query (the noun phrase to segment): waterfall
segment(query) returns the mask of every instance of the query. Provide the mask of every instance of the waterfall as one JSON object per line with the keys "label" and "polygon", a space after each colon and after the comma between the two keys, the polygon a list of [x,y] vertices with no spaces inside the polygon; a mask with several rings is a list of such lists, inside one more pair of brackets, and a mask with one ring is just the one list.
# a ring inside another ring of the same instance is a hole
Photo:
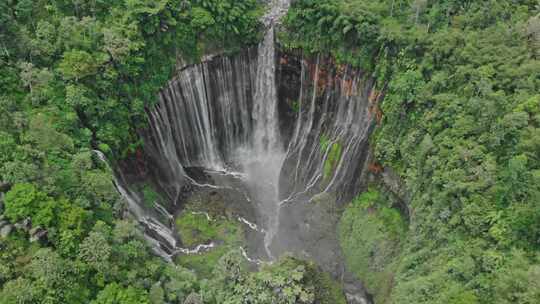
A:
{"label": "waterfall", "polygon": [[279,132],[279,119],[277,102],[276,81],[276,57],[274,35],[274,27],[268,29],[263,40],[258,47],[257,71],[255,89],[253,116],[255,123],[253,135],[253,153],[260,155],[271,153],[275,151],[279,153],[283,150]]}
{"label": "waterfall", "polygon": [[272,258],[272,254],[269,247],[277,230],[279,211],[279,176],[282,163],[285,156],[283,146],[279,132],[279,123],[278,104],[276,84],[276,57],[274,35],[274,28],[270,27],[267,31],[263,40],[258,46],[257,70],[253,108],[254,129],[251,143],[246,147],[241,147],[237,152],[244,171],[247,175],[247,184],[252,196],[255,197],[264,216],[266,230],[264,241],[267,255]]}
{"label": "waterfall", "polygon": [[[243,193],[259,212],[257,223],[265,233],[264,244],[268,256],[272,257],[272,245],[276,238],[288,238],[288,233],[280,232],[280,221],[291,216],[280,212],[283,204],[309,200],[317,194],[328,192],[336,193],[343,197],[355,195],[361,180],[360,174],[365,163],[367,142],[373,120],[371,109],[376,101],[373,81],[359,70],[346,66],[335,67],[333,62],[325,56],[301,60],[298,67],[299,73],[298,111],[294,114],[295,118],[288,127],[292,129],[290,137],[280,134],[280,119],[278,93],[276,75],[277,58],[274,39],[274,29],[270,26],[257,50],[247,49],[235,57],[217,56],[208,61],[182,69],[159,94],[159,102],[148,111],[150,126],[145,136],[145,152],[152,160],[154,174],[172,202],[176,203],[185,186],[219,189],[235,189]],[[242,190],[236,185],[215,185],[188,175],[185,169],[200,166],[213,174],[233,177],[246,187]],[[162,218],[165,213],[160,206],[155,206]]]}
{"label": "waterfall", "polygon": [[[321,193],[335,193],[342,201],[350,198],[358,192],[367,158],[367,142],[373,121],[372,108],[380,96],[374,89],[374,81],[360,70],[344,65],[338,66],[327,55],[314,58],[299,58],[291,68],[299,73],[289,75],[298,86],[295,100],[297,110],[291,110],[291,101],[282,98],[278,76],[282,71],[283,62],[278,60],[274,27],[289,5],[288,1],[274,0],[270,10],[263,19],[265,30],[264,38],[256,48],[247,48],[233,56],[218,55],[200,63],[184,67],[160,91],[155,105],[147,109],[149,128],[143,132],[144,146],[152,177],[162,190],[172,206],[180,202],[183,193],[205,188],[217,191],[231,190],[242,194],[258,213],[256,219],[240,220],[264,235],[264,250],[270,259],[291,248],[291,240],[302,239],[286,225],[298,222],[290,208],[284,210],[283,206],[305,203]],[[130,209],[147,229],[156,230],[152,234],[167,252],[193,252],[178,249],[170,223],[171,217],[167,210],[170,206],[155,205],[151,210],[141,209],[142,201],[126,187],[118,188],[130,203]],[[201,180],[191,173],[194,169],[202,171],[211,178]],[[284,108],[290,117],[284,126],[281,117]],[[208,243],[200,248],[212,248]]]}
{"label": "waterfall", "polygon": [[272,259],[274,258],[270,246],[278,230],[280,205],[279,200],[279,179],[282,163],[285,158],[285,154],[279,128],[279,119],[276,74],[277,59],[276,54],[275,31],[274,26],[287,11],[289,4],[289,0],[273,0],[270,4],[270,9],[263,19],[266,30],[263,41],[258,45],[257,68],[253,106],[254,129],[251,142],[249,147],[242,147],[236,152],[240,156],[243,169],[247,174],[247,184],[252,196],[255,197],[264,216],[265,224],[265,233],[264,242],[266,254]]}
{"label": "waterfall", "polygon": [[216,171],[242,171],[249,194],[253,198],[260,212],[260,221],[266,232],[265,243],[267,248],[276,232],[279,213],[279,178],[281,166],[285,158],[284,143],[280,135],[277,91],[276,86],[276,56],[274,30],[274,24],[287,10],[289,1],[280,0],[270,3],[270,9],[263,19],[266,30],[264,38],[256,50],[249,49],[234,57],[216,56],[207,61],[184,68],[160,91],[158,104],[148,111],[150,127],[146,135],[145,151],[153,158],[153,162],[158,168],[158,181],[171,201],[177,201],[182,188],[187,184],[203,186],[186,174],[185,168],[198,167]]}
{"label": "waterfall", "polygon": [[348,195],[355,192],[366,155],[367,140],[373,123],[373,116],[371,112],[379,97],[374,89],[374,81],[358,70],[347,66],[335,67],[331,60],[318,56],[313,63],[303,60],[301,67],[301,85],[297,117],[294,132],[288,147],[284,168],[281,172],[281,195],[284,203],[304,197],[310,198],[319,193],[326,192],[334,192]]}

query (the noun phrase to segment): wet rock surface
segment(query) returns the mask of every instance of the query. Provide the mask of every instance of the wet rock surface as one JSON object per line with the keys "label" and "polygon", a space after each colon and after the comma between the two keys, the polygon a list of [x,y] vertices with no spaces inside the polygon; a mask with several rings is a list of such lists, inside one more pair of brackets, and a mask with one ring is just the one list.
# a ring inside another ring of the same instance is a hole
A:
{"label": "wet rock surface", "polygon": [[[334,195],[327,193],[323,193],[313,197],[310,201],[298,202],[291,202],[282,207],[281,211],[279,231],[272,245],[272,250],[276,252],[292,252],[301,257],[316,261],[323,271],[330,273],[333,278],[341,282],[348,301],[352,304],[364,304],[371,303],[370,296],[366,292],[362,283],[346,270],[342,253],[338,238],[336,229],[341,213]],[[288,237],[279,237],[284,235]]]}
{"label": "wet rock surface", "polygon": [[25,232],[29,232],[32,227],[31,221],[30,218],[27,218],[23,220],[14,224],[14,227]]}
{"label": "wet rock surface", "polygon": [[29,241],[32,242],[46,242],[47,240],[48,231],[45,229],[41,227],[33,227],[29,232]]}

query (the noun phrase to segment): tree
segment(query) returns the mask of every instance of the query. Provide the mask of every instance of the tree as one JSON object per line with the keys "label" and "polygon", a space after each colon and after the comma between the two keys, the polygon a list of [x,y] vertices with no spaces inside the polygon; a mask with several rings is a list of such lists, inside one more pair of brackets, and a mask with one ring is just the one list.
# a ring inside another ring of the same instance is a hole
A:
{"label": "tree", "polygon": [[192,292],[196,290],[197,284],[197,278],[193,271],[184,268],[180,266],[167,265],[163,272],[164,278],[164,282],[162,286],[165,292],[165,296],[168,301],[174,301],[178,302],[184,299]]}
{"label": "tree", "polygon": [[55,252],[48,248],[37,251],[28,267],[28,275],[33,279],[34,285],[39,291],[42,303],[58,303],[56,304],[69,303],[77,304],[87,303],[90,292],[78,283],[78,278],[74,276],[75,272],[69,261],[64,260]]}
{"label": "tree", "polygon": [[165,298],[165,294],[163,289],[160,285],[159,283],[153,285],[152,286],[149,293],[149,302],[152,304],[164,304]]}
{"label": "tree", "polygon": [[30,89],[30,98],[34,104],[36,104],[45,100],[52,95],[52,93],[49,86],[52,81],[54,76],[53,73],[46,68],[41,69],[37,68],[31,63],[25,62],[19,63],[19,67],[21,71],[20,77],[24,85]]}
{"label": "tree", "polygon": [[495,304],[527,304],[538,303],[540,300],[540,265],[532,265],[522,251],[514,250],[507,258],[507,262],[505,266],[497,272],[494,282],[496,287]]}
{"label": "tree", "polygon": [[103,29],[103,51],[107,53],[111,58],[114,62],[122,64],[126,63],[131,52],[134,52],[140,49],[142,45],[142,43],[138,41],[136,35],[132,29],[128,28],[113,27]]}
{"label": "tree", "polygon": [[540,57],[540,14],[537,15],[532,17],[528,20],[526,27],[526,35],[528,36],[533,55],[536,58]]}
{"label": "tree", "polygon": [[14,280],[9,281],[4,285],[2,290],[0,293],[0,304],[33,304],[37,302],[39,298],[37,294],[30,281],[24,278],[20,277]]}
{"label": "tree", "polygon": [[99,67],[99,57],[93,56],[87,52],[82,50],[71,50],[65,52],[62,60],[59,65],[58,69],[63,76],[67,80],[73,80],[77,81],[82,79],[88,76],[94,75],[97,71]]}
{"label": "tree", "polygon": [[104,224],[98,222],[94,228],[94,229],[83,241],[79,247],[79,258],[92,269],[97,272],[97,283],[101,285],[105,282],[113,270],[111,267],[111,259],[112,249],[107,237],[103,232],[98,230]]}
{"label": "tree", "polygon": [[69,151],[73,151],[74,145],[72,138],[67,135],[57,131],[51,122],[50,118],[46,114],[38,113],[31,117],[29,123],[29,128],[25,135],[28,142],[36,143],[41,150],[46,151],[56,151],[60,150]]}
{"label": "tree", "polygon": [[150,304],[146,291],[142,290],[129,286],[126,289],[115,282],[107,285],[104,289],[100,291],[96,299],[90,303],[92,304]]}
{"label": "tree", "polygon": [[52,223],[54,219],[54,209],[56,204],[52,198],[48,197],[45,193],[41,192],[32,184],[15,184],[5,197],[5,214],[12,222],[16,222],[28,217],[31,218],[33,225],[42,225],[45,227],[49,227]]}

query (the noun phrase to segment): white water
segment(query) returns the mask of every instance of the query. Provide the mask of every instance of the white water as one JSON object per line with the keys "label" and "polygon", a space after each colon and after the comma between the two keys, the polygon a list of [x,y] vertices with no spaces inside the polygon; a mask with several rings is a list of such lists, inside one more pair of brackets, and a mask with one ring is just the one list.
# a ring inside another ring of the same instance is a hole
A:
{"label": "white water", "polygon": [[263,18],[263,22],[267,28],[263,41],[259,44],[258,51],[255,90],[253,101],[253,112],[254,126],[250,145],[240,147],[236,153],[237,160],[242,166],[247,175],[247,184],[252,196],[256,197],[261,213],[265,216],[264,243],[266,252],[269,258],[274,258],[270,249],[271,244],[278,230],[280,205],[279,200],[279,179],[282,165],[286,155],[280,135],[276,74],[276,62],[275,35],[274,26],[286,12],[289,6],[289,0],[275,0],[270,3],[270,10]]}
{"label": "white water", "polygon": [[[185,248],[177,246],[177,241],[172,230],[164,224],[155,216],[142,208],[142,200],[137,193],[130,191],[127,187],[123,186],[123,182],[113,175],[115,187],[123,199],[127,202],[129,210],[144,228],[152,232],[154,235],[150,235],[144,230],[143,235],[151,246],[152,251],[159,256],[172,263],[172,257],[179,252],[186,254],[198,254],[215,247],[215,243],[197,245],[195,248]],[[155,202],[153,205],[157,212],[158,212],[170,220],[174,217],[162,206]],[[101,161],[110,169],[110,166],[104,154],[98,150],[93,150]],[[210,220],[209,214],[204,213],[206,217]]]}
{"label": "white water", "polygon": [[252,141],[246,146],[240,148],[237,152],[237,162],[241,164],[243,170],[247,175],[246,183],[251,193],[251,196],[256,198],[260,212],[264,215],[265,225],[265,232],[264,242],[267,255],[273,259],[269,246],[276,233],[279,213],[279,191],[278,187],[280,171],[285,155],[279,132],[278,102],[277,98],[275,73],[276,60],[274,34],[272,26],[267,32],[264,39],[259,46],[259,50],[257,62],[257,74],[255,88],[253,111],[254,127]]}

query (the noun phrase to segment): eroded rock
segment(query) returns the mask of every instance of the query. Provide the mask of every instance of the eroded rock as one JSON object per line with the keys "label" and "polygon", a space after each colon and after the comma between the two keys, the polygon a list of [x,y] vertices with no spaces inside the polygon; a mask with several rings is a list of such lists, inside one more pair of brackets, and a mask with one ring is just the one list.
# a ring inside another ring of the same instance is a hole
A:
{"label": "eroded rock", "polygon": [[30,236],[29,241],[32,242],[38,242],[36,241],[42,242],[46,241],[48,231],[41,227],[33,227],[29,232]]}
{"label": "eroded rock", "polygon": [[27,218],[23,220],[15,224],[14,223],[15,228],[20,229],[18,230],[22,230],[25,232],[29,232],[32,227],[30,218]]}
{"label": "eroded rock", "polygon": [[6,225],[5,225],[1,228],[0,229],[0,238],[6,238],[11,234],[14,229],[13,225],[9,224]]}

